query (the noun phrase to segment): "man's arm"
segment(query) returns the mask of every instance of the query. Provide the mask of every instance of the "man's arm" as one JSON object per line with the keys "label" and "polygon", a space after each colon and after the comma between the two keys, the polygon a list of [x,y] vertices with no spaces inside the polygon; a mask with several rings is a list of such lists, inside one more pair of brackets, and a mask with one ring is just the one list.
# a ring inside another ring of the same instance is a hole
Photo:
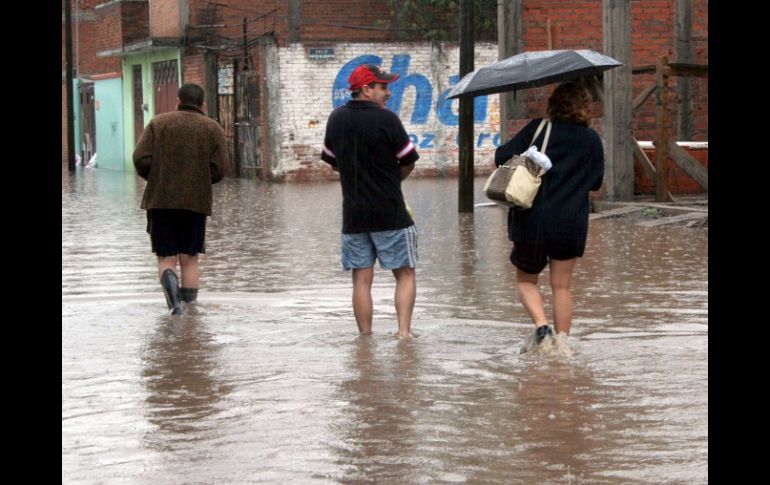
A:
{"label": "man's arm", "polygon": [[419,158],[416,148],[406,132],[399,118],[392,113],[392,123],[389,128],[390,140],[395,151],[394,155],[399,166],[399,170],[400,180],[405,180],[415,167],[415,163]]}
{"label": "man's arm", "polygon": [[154,126],[151,121],[143,132],[138,143],[137,144],[133,153],[133,161],[137,174],[144,179],[147,180],[151,169],[154,137]]}
{"label": "man's arm", "polygon": [[230,165],[229,156],[229,152],[225,138],[223,129],[217,125],[216,136],[217,137],[215,149],[210,161],[211,183],[214,184],[222,180],[228,170]]}
{"label": "man's arm", "polygon": [[327,132],[325,136],[324,143],[322,147],[321,159],[332,167],[332,170],[339,171],[335,154],[332,147],[333,145],[331,142],[327,128]]}
{"label": "man's arm", "polygon": [[408,165],[402,165],[399,167],[400,173],[400,178],[402,181],[406,179],[410,174],[413,170],[415,166],[414,162]]}

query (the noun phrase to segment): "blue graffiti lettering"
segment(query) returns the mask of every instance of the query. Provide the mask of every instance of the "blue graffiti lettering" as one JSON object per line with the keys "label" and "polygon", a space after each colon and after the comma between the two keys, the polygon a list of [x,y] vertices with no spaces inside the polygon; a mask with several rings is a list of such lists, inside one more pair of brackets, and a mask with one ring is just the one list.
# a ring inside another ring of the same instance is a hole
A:
{"label": "blue graffiti lettering", "polygon": [[434,138],[435,138],[435,134],[429,133],[424,133],[422,142],[419,145],[420,148],[436,148],[436,146],[432,143],[431,143]]}
{"label": "blue graffiti lettering", "polygon": [[[434,149],[438,148],[442,145],[441,141],[437,139],[435,133],[423,133],[419,135],[411,132],[408,136],[414,145],[421,149]],[[495,148],[499,146],[499,134],[487,133],[479,133],[475,145],[478,148]],[[454,138],[454,146],[459,148],[459,132]],[[450,136],[445,139],[444,143],[451,144],[452,137]]]}
{"label": "blue graffiti lettering", "polygon": [[[404,93],[408,87],[415,87],[415,101],[410,124],[424,124],[428,122],[432,100],[432,85],[426,76],[416,73],[408,74],[411,56],[407,54],[400,54],[393,57],[391,71],[400,75],[399,79],[390,85],[392,95],[387,104],[390,110],[400,115]],[[332,93],[332,104],[335,109],[351,99],[348,87],[348,79],[353,70],[359,65],[366,64],[382,65],[382,58],[375,55],[361,55],[345,63],[335,78]],[[459,116],[453,111],[453,100],[446,99],[451,87],[459,82],[460,76],[452,74],[449,78],[449,89],[444,90],[437,98],[435,110],[439,122],[448,126],[459,126]],[[488,96],[479,96],[474,99],[474,124],[483,124],[487,118],[488,102]],[[499,147],[499,134],[493,143]]]}
{"label": "blue graffiti lettering", "polygon": [[432,99],[432,89],[430,81],[424,76],[420,74],[407,74],[411,56],[409,55],[397,55],[393,56],[392,72],[400,75],[399,79],[391,84],[392,97],[389,99],[388,104],[389,109],[398,114],[400,111],[404,93],[406,87],[413,86],[416,91],[415,103],[411,119],[411,123],[416,124],[423,124],[427,122],[430,111]]}
{"label": "blue graffiti lettering", "polygon": [[[436,111],[439,121],[449,126],[459,126],[459,116],[455,114],[452,108],[452,104],[457,99],[448,100],[446,99],[451,87],[459,82],[460,76],[454,75],[449,77],[449,84],[450,88],[442,92],[437,100],[437,104]],[[487,116],[488,96],[480,96],[475,98],[474,103],[474,123],[483,124]]]}
{"label": "blue graffiti lettering", "polygon": [[476,146],[479,147],[481,147],[484,139],[492,136],[488,133],[480,133],[478,139]]}

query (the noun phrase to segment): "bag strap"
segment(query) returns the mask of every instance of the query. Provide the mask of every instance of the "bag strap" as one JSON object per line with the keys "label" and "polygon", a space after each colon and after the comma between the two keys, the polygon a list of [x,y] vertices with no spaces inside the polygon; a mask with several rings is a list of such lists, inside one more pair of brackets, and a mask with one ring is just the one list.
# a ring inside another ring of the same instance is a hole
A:
{"label": "bag strap", "polygon": [[[540,151],[541,153],[545,154],[551,132],[552,124],[549,119],[547,124],[546,133],[544,137],[544,140],[542,148]],[[533,141],[534,143],[534,138]]]}
{"label": "bag strap", "polygon": [[536,131],[529,145],[529,147],[533,145],[536,139],[542,130],[544,126],[548,121],[546,118],[543,118]]}

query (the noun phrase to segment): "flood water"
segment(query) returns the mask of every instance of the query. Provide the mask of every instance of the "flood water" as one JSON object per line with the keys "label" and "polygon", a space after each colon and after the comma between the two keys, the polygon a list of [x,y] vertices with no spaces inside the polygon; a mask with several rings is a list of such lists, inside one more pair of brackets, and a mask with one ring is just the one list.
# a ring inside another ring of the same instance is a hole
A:
{"label": "flood water", "polygon": [[[479,206],[473,215],[457,214],[457,179],[408,179],[403,187],[417,224],[419,236],[418,288],[412,328],[418,338],[397,340],[392,275],[376,266],[374,284],[374,335],[359,338],[352,310],[350,276],[340,265],[341,192],[338,183],[272,184],[230,178],[214,186],[214,217],[209,219],[199,301],[184,317],[168,316],[140,205],[144,182],[132,175],[98,169],[62,177],[62,483],[402,483],[599,484],[708,483],[708,228],[641,227],[620,218],[591,221],[585,257],[579,260],[573,280],[574,320],[567,352],[520,352],[535,329],[517,298],[503,209]],[[548,270],[541,277],[541,289],[549,302]],[[475,202],[486,202],[477,178]]]}

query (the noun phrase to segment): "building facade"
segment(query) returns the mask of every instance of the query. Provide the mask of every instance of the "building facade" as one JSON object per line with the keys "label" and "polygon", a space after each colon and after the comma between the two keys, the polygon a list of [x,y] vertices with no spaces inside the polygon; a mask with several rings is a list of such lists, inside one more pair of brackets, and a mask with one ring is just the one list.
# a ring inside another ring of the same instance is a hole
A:
{"label": "building facade", "polygon": [[[445,18],[449,37],[444,40],[425,40],[426,29],[413,29],[395,2],[366,0],[334,2],[333,8],[322,0],[229,1],[225,3],[196,0],[73,0],[73,38],[75,57],[76,150],[86,162],[95,152],[100,167],[132,171],[131,152],[146,123],[156,114],[175,109],[176,89],[185,82],[195,82],[206,88],[206,112],[224,126],[239,175],[274,180],[327,178],[336,176],[319,160],[325,124],[328,114],[347,99],[346,76],[358,63],[371,62],[402,76],[393,86],[389,108],[399,115],[422,157],[417,167],[420,175],[451,175],[457,172],[457,100],[446,101],[446,93],[459,79],[459,51],[454,17]],[[683,31],[687,33],[688,62],[708,64],[707,0],[651,0],[631,3],[632,66],[655,64],[662,55],[674,62]],[[602,0],[572,1],[521,0],[521,51],[554,48],[583,48],[602,51]],[[476,97],[474,119],[476,172],[483,173],[491,168],[489,158],[500,141],[499,95]],[[691,114],[686,136],[695,142],[708,140],[708,78],[688,80],[688,99],[672,104],[671,128],[676,134],[678,111],[686,107]],[[518,92],[526,106],[523,115],[507,123],[515,129],[543,112],[550,86]],[[654,103],[648,102],[633,114],[633,132],[638,140],[653,140],[655,128]],[[495,25],[475,44],[475,64],[477,68],[498,60]],[[632,76],[634,97],[655,80],[652,73]],[[671,99],[677,100],[679,78],[672,78]],[[63,83],[63,123],[66,118]],[[689,15],[680,15],[684,5]],[[592,126],[602,130],[597,119]],[[64,122],[62,138],[66,145]]]}

